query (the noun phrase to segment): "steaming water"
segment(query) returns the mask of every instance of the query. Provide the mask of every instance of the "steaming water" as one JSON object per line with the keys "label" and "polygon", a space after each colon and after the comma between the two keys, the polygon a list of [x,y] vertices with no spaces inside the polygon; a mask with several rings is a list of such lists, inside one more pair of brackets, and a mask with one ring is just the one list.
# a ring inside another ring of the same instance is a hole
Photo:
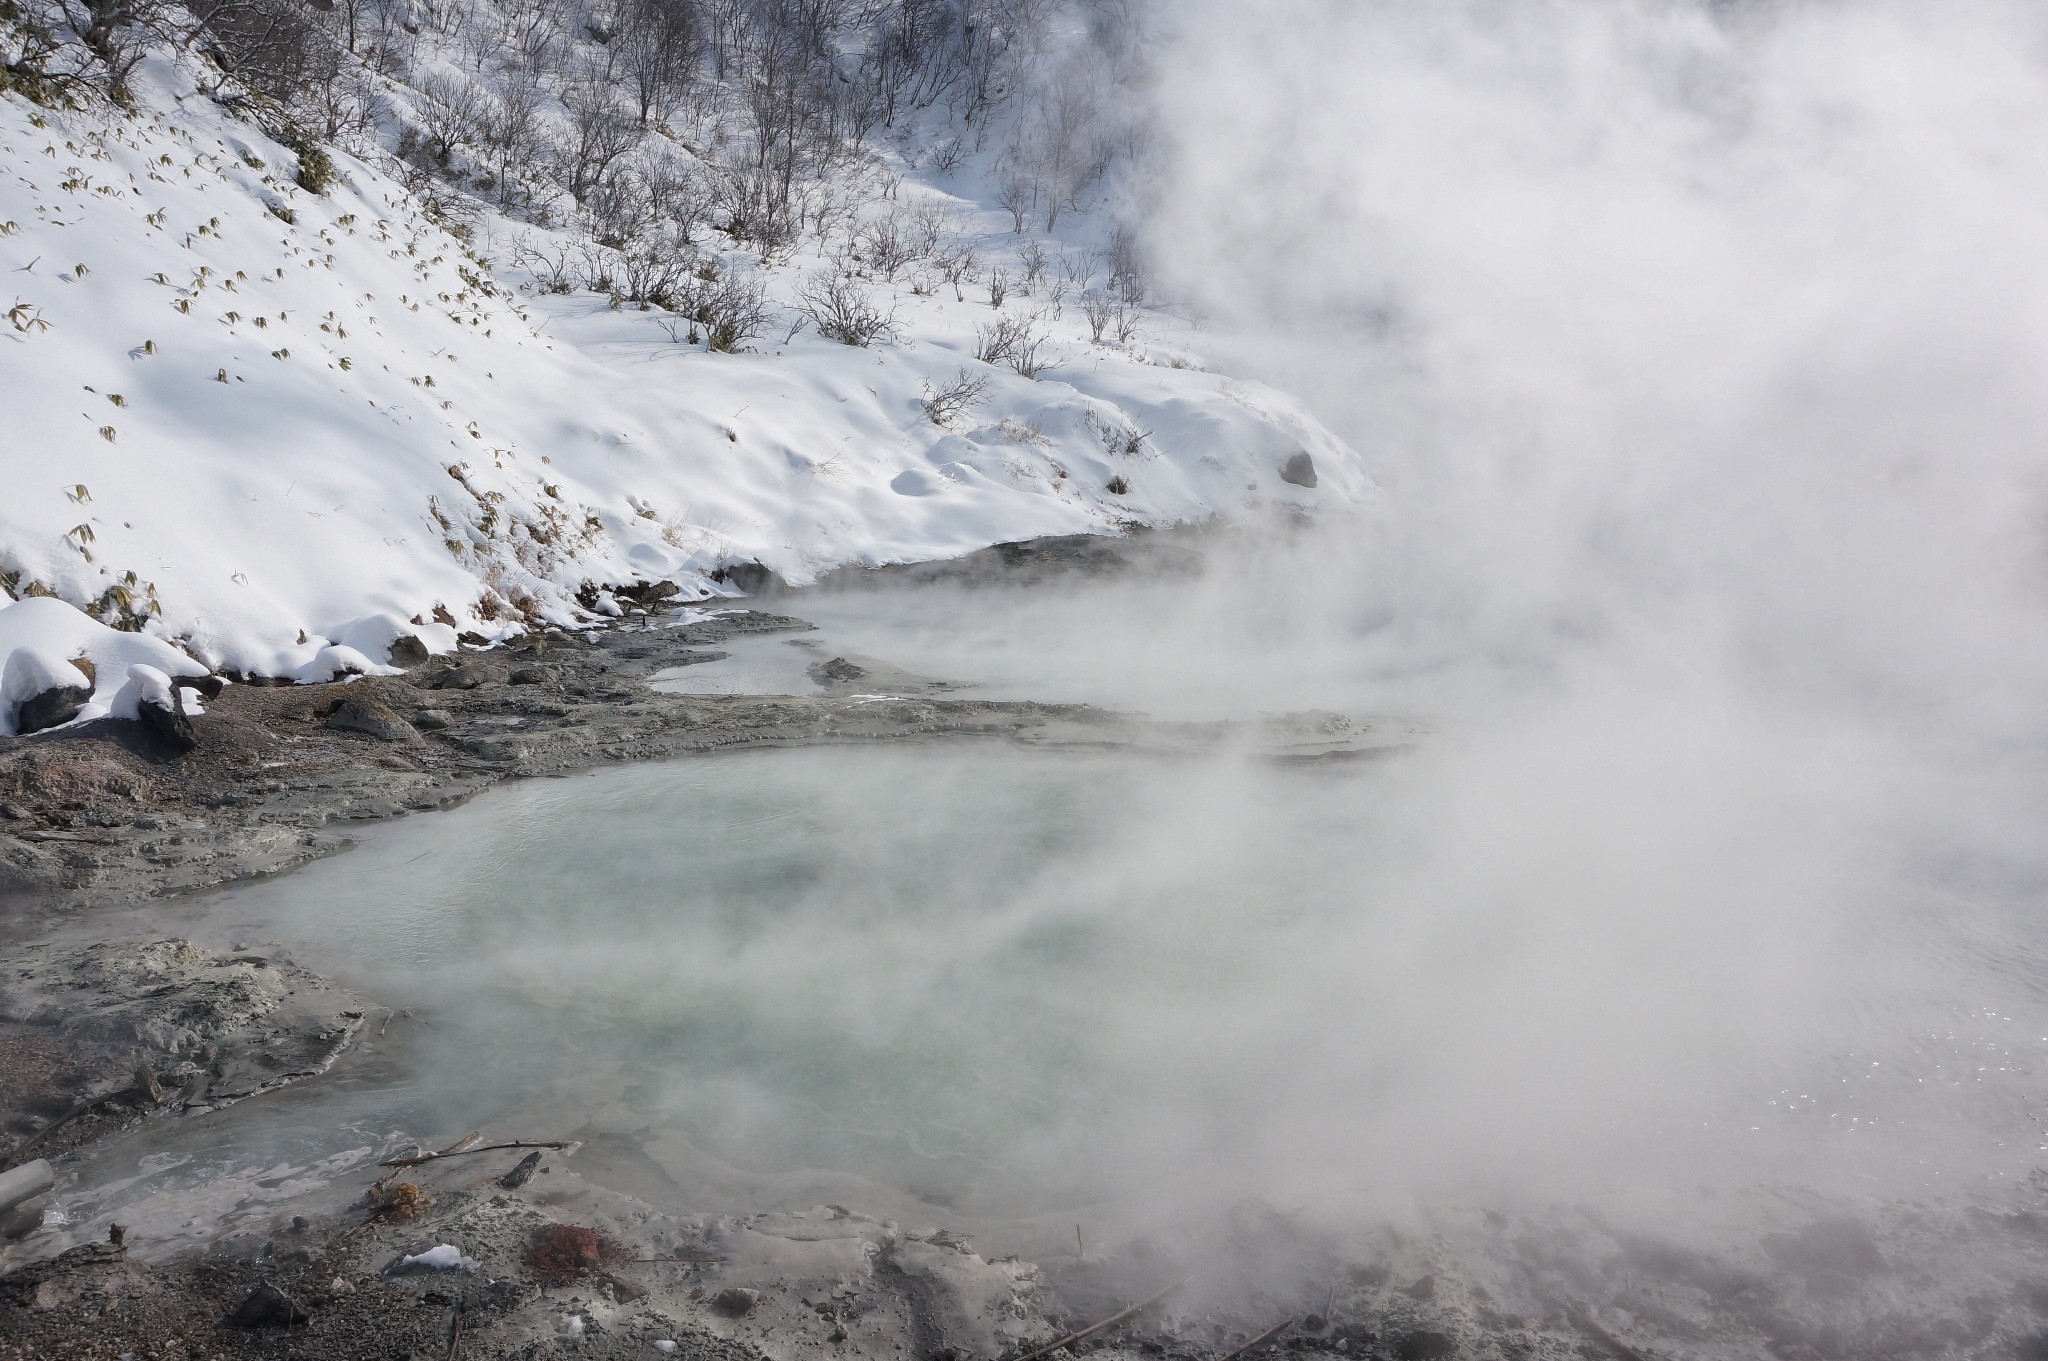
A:
{"label": "steaming water", "polygon": [[[1412,759],[1331,765],[1047,752],[965,743],[764,752],[617,770],[499,790],[462,809],[373,830],[357,851],[188,908],[188,929],[217,942],[283,940],[297,957],[413,1011],[330,1078],[186,1122],[131,1146],[73,1198],[73,1212],[210,1238],[408,1138],[432,1142],[478,1127],[506,1137],[626,1137],[636,1154],[594,1175],[673,1209],[732,1211],[833,1202],[899,1218],[972,1227],[986,1247],[1035,1251],[1065,1239],[1077,1214],[1112,1231],[1255,1196],[1363,1209],[1399,1189],[1519,1196],[1701,1184],[1982,1197],[2023,1179],[2040,1153],[2031,1111],[2048,1046],[2035,928],[2011,914],[2010,888],[1959,887],[1816,952],[1731,953],[1719,918],[1629,924],[1554,905],[1545,920],[1506,919],[1488,902],[1412,901],[1413,827],[1394,809],[1415,797]],[[1935,961],[1907,980],[1894,972],[1902,952]]]}

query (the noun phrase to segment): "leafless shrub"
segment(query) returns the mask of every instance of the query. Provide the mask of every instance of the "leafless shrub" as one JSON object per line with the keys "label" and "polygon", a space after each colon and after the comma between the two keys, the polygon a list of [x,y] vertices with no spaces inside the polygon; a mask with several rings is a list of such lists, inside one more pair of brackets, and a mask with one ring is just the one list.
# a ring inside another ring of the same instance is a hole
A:
{"label": "leafless shrub", "polygon": [[944,241],[960,232],[962,225],[958,211],[937,199],[925,198],[912,209],[913,236],[923,256],[928,257],[937,253]]}
{"label": "leafless shrub", "polygon": [[955,243],[941,249],[934,259],[934,265],[952,288],[957,302],[964,302],[963,282],[973,277],[978,267],[978,259],[972,247],[962,243]]}
{"label": "leafless shrub", "polygon": [[1054,362],[1047,350],[1048,336],[1041,327],[1041,317],[1033,314],[1005,316],[977,328],[975,357],[985,363],[1005,365],[1024,377],[1034,379]]}
{"label": "leafless shrub", "polygon": [[565,294],[573,292],[575,275],[569,247],[558,244],[543,246],[535,245],[530,238],[520,238],[513,246],[511,263],[533,275],[539,288],[546,293]]}
{"label": "leafless shrub", "polygon": [[1136,233],[1123,223],[1114,227],[1108,244],[1099,254],[1108,276],[1108,289],[1119,300],[1135,307],[1143,304],[1146,294],[1146,285]]}
{"label": "leafless shrub", "polygon": [[1118,302],[1103,292],[1091,292],[1082,299],[1083,312],[1089,324],[1091,341],[1100,345],[1113,322],[1118,308]]}
{"label": "leafless shrub", "polygon": [[732,353],[764,330],[770,317],[763,284],[751,274],[743,276],[706,265],[686,284],[677,310],[705,327],[707,348],[717,351]]}
{"label": "leafless shrub", "polygon": [[1032,239],[1019,249],[1019,261],[1023,268],[1026,287],[1035,288],[1040,284],[1052,259],[1042,243]]}
{"label": "leafless shrub", "polygon": [[955,378],[941,387],[934,388],[930,382],[926,382],[921,404],[928,418],[938,425],[948,425],[955,418],[973,409],[981,403],[989,384],[988,376],[973,374],[963,366],[958,371]]}
{"label": "leafless shrub", "polygon": [[920,243],[905,215],[893,204],[888,212],[869,219],[860,225],[855,234],[855,250],[859,259],[886,280],[893,280],[901,269],[925,256]]}
{"label": "leafless shrub", "polygon": [[1140,308],[1119,297],[1116,303],[1112,323],[1116,344],[1129,347],[1136,339],[1139,333]]}
{"label": "leafless shrub", "polygon": [[999,266],[990,270],[987,283],[990,306],[996,309],[1001,309],[1008,295],[1009,287],[1009,277],[1006,271]]}
{"label": "leafless shrub", "polygon": [[656,235],[634,241],[616,253],[617,269],[613,291],[620,301],[636,303],[643,307],[679,308],[690,297],[696,256],[695,249],[669,235]]}
{"label": "leafless shrub", "polygon": [[875,302],[873,292],[845,269],[826,269],[812,274],[798,291],[798,307],[824,337],[849,346],[866,347],[875,341],[889,339],[894,333],[894,310],[883,311]]}

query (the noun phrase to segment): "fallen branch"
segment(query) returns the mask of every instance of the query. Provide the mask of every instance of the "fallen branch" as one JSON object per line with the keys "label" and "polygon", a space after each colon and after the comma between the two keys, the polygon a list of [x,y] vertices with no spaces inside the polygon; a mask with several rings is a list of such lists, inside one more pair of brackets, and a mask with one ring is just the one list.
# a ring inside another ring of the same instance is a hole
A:
{"label": "fallen branch", "polygon": [[1154,1295],[1112,1316],[1017,1358],[1013,1361],[1034,1361],[1093,1336],[1129,1319],[1157,1303],[1192,1278],[1186,1276]]}
{"label": "fallen branch", "polygon": [[379,1165],[387,1167],[414,1167],[447,1157],[510,1149],[547,1149],[559,1151],[572,1147],[575,1141],[508,1141],[499,1143],[464,1146],[466,1139],[444,1150],[381,1161]]}
{"label": "fallen branch", "polygon": [[458,1304],[455,1308],[450,1346],[447,1354],[446,1361],[455,1361],[461,1340],[463,1328],[463,1308]]}
{"label": "fallen branch", "polygon": [[1294,1322],[1291,1318],[1282,1321],[1252,1339],[1242,1346],[1226,1354],[1218,1361],[1232,1361],[1269,1343],[1290,1326]]}

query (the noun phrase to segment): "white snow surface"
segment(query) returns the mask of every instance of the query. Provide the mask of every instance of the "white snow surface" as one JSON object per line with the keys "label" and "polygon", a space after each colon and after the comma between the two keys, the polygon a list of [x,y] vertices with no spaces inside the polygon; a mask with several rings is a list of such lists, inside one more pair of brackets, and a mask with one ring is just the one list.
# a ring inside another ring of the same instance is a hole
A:
{"label": "white snow surface", "polygon": [[[1074,305],[1052,321],[1059,361],[1035,382],[973,359],[975,327],[997,315],[986,301],[877,285],[897,305],[898,343],[856,349],[777,326],[747,353],[721,355],[668,337],[659,311],[613,310],[605,296],[547,294],[507,266],[516,225],[489,219],[470,251],[375,168],[336,152],[343,180],[320,196],[296,186],[294,155],[200,96],[178,66],[157,58],[131,80],[139,110],[49,110],[0,94],[0,336],[0,572],[18,595],[34,583],[73,604],[178,642],[211,668],[311,680],[378,668],[402,631],[446,652],[465,631],[497,639],[537,622],[575,623],[581,587],[671,579],[690,597],[730,593],[709,579],[721,564],[757,559],[799,585],[833,566],[949,557],[1000,541],[1362,500],[1376,495],[1359,459],[1286,394],[1202,369],[1187,347],[1199,334],[1163,315],[1150,327],[1154,348],[1094,346]],[[927,418],[918,398],[965,367],[992,379],[985,405],[947,430]],[[797,258],[772,271],[769,296],[786,304],[812,262]],[[1307,450],[1321,481],[1309,491],[1279,481],[1280,465]],[[180,675],[160,651],[100,672],[102,687],[138,662]]]}

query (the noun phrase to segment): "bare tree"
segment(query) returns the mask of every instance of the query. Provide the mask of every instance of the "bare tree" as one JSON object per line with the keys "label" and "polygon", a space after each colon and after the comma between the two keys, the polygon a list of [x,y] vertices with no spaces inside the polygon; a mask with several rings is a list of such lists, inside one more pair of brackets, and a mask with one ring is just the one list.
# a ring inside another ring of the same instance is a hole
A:
{"label": "bare tree", "polygon": [[490,111],[488,97],[478,84],[460,76],[430,70],[415,82],[415,89],[422,98],[416,108],[418,124],[437,160],[445,166],[457,147],[478,141]]}
{"label": "bare tree", "polygon": [[978,257],[971,246],[961,242],[955,242],[949,245],[941,247],[934,257],[934,264],[954,291],[956,302],[964,301],[963,283],[974,276],[978,267]]}
{"label": "bare tree", "polygon": [[1035,210],[1037,198],[1034,185],[1030,177],[1021,170],[1013,167],[1004,173],[996,186],[995,200],[998,205],[1011,214],[1013,221],[1013,234],[1021,234],[1024,230],[1027,216]]}
{"label": "bare tree", "polygon": [[1054,230],[1061,212],[1075,206],[1100,173],[1100,154],[1094,134],[1099,108],[1090,75],[1078,61],[1063,64],[1042,92],[1039,106],[1035,111],[1025,159],[1034,169],[1046,232]]}
{"label": "bare tree", "polygon": [[569,139],[563,149],[564,187],[581,204],[614,163],[634,146],[640,135],[638,128],[616,108],[609,89],[595,80],[579,80],[563,92],[563,103],[569,115]]}
{"label": "bare tree", "polygon": [[665,120],[688,88],[704,39],[704,20],[695,0],[627,0],[622,13],[623,24],[617,42],[629,77],[641,125]]}
{"label": "bare tree", "polygon": [[514,202],[514,170],[530,161],[541,142],[540,115],[543,96],[538,77],[528,70],[516,68],[508,71],[498,83],[494,99],[484,120],[482,133],[486,147],[493,155],[501,204]]}
{"label": "bare tree", "polygon": [[[288,0],[201,0],[187,7],[196,23],[192,36],[212,57],[217,75],[210,92],[222,98],[232,81],[258,97],[286,105],[309,83],[323,57],[324,37],[309,17],[310,12]],[[115,34],[134,30],[119,26],[108,30],[107,42],[114,42]],[[94,29],[87,29],[87,44],[92,46]],[[116,68],[116,59],[108,57],[109,70]]]}
{"label": "bare tree", "polygon": [[1113,228],[1109,242],[1099,254],[1108,276],[1108,289],[1119,299],[1133,306],[1141,306],[1147,294],[1139,243],[1136,233],[1126,224],[1118,223]]}

